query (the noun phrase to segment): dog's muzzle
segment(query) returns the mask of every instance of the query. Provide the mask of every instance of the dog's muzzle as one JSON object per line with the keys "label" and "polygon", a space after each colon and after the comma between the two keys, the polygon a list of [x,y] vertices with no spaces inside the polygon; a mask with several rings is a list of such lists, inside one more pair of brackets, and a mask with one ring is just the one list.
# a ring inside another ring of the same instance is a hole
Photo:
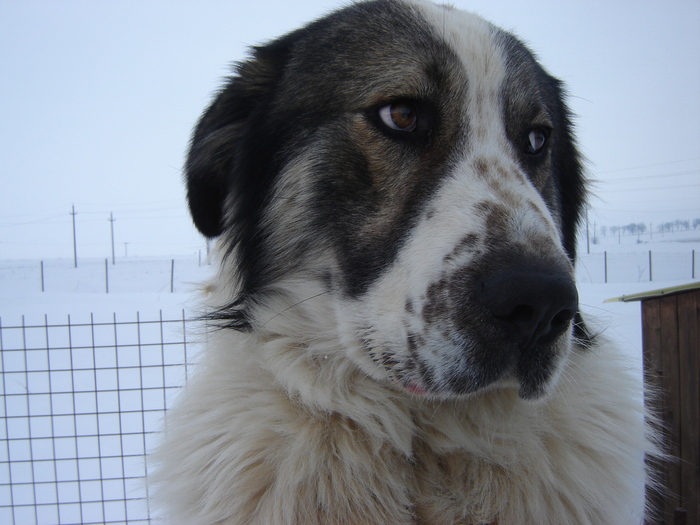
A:
{"label": "dog's muzzle", "polygon": [[572,268],[564,256],[539,258],[503,252],[483,257],[477,269],[457,271],[450,283],[447,297],[453,311],[452,323],[468,343],[464,349],[467,367],[450,371],[448,375],[449,390],[456,393],[468,393],[475,392],[498,381],[517,381],[520,397],[532,399],[545,395],[563,359],[571,346],[569,331],[578,309],[578,296],[572,274]]}

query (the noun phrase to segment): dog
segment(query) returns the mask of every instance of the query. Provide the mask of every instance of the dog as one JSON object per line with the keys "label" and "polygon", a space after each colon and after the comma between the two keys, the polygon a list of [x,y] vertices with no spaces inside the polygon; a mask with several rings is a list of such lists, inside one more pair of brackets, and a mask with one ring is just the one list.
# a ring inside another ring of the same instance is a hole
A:
{"label": "dog", "polygon": [[590,329],[580,314],[574,276],[577,231],[586,195],[586,181],[562,84],[546,72],[523,43],[475,15],[417,0],[371,0],[350,5],[254,50],[239,64],[195,127],[186,164],[187,197],[194,223],[207,238],[218,238],[219,271],[206,289],[207,321],[213,326],[198,370],[167,419],[165,436],[155,456],[157,495],[174,523],[291,525],[606,524],[640,523],[644,513],[645,454],[655,452],[643,404],[643,386],[614,346]]}

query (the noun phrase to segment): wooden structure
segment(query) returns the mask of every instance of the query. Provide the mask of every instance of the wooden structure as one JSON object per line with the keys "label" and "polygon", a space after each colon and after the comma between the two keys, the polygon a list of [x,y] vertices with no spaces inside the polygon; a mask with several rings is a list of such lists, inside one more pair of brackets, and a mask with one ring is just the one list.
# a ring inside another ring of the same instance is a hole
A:
{"label": "wooden structure", "polygon": [[700,525],[700,386],[700,281],[692,284],[623,297],[622,301],[641,300],[645,381],[660,394],[653,402],[653,408],[661,418],[664,426],[666,451],[677,460],[659,465],[659,473],[666,490],[666,494],[651,496],[661,522],[670,525]]}

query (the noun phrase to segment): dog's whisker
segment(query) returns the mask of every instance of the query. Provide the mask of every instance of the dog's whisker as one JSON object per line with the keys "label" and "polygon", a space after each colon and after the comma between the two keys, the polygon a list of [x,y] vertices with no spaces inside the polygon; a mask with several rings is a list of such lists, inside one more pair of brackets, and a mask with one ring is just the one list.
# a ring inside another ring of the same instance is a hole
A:
{"label": "dog's whisker", "polygon": [[325,295],[329,293],[328,291],[323,291],[298,301],[280,311],[275,313],[272,317],[268,318],[261,326],[261,328],[264,328],[270,323],[279,317],[282,316],[296,308],[308,302]]}

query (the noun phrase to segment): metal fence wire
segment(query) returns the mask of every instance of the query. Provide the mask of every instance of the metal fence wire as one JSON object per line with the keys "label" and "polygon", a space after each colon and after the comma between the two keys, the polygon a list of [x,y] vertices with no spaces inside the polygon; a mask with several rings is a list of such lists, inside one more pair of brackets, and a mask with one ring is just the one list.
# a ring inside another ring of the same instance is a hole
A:
{"label": "metal fence wire", "polygon": [[132,321],[117,321],[116,313],[108,322],[96,322],[92,313],[88,322],[73,322],[69,315],[65,323],[50,323],[46,315],[43,323],[27,324],[3,325],[0,317],[0,336],[2,392],[0,427],[0,523],[22,525],[149,523],[158,521],[149,508],[148,467],[146,459],[162,426],[162,419],[174,396],[184,383],[195,358],[194,346],[187,339],[189,321],[183,312],[179,318],[142,319],[138,313]]}

